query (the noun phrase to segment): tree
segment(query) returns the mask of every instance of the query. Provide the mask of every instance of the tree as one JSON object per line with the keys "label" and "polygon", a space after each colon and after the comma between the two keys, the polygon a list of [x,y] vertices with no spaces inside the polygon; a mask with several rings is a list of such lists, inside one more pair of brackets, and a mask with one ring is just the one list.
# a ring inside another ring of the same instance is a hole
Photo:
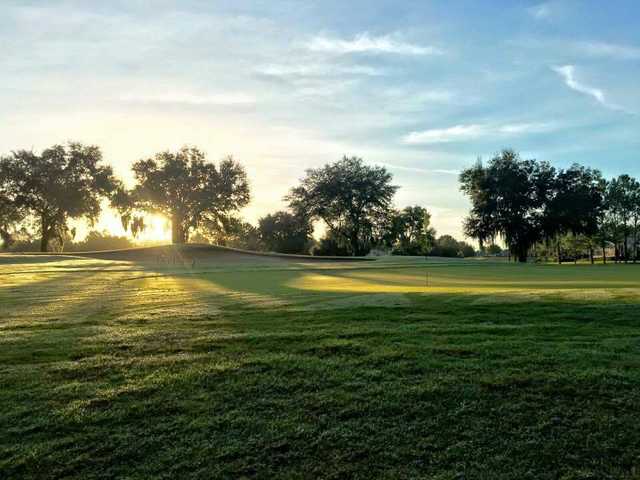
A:
{"label": "tree", "polygon": [[321,220],[325,223],[333,238],[347,248],[350,255],[365,255],[371,247],[372,239],[377,222],[389,212],[393,197],[398,187],[391,184],[392,176],[384,167],[366,166],[361,158],[345,156],[342,160],[317,169],[307,170],[306,177],[301,180],[300,186],[292,189],[286,199],[294,212],[308,216],[313,220]]}
{"label": "tree", "polygon": [[628,261],[628,242],[631,231],[631,222],[634,211],[635,192],[637,188],[637,182],[628,175],[623,174],[609,182],[606,194],[606,199],[608,210],[608,221],[611,234],[611,238],[614,243],[616,251],[616,259],[623,258],[625,262]]}
{"label": "tree", "polygon": [[492,158],[486,167],[479,161],[475,166],[463,171],[460,176],[461,190],[471,198],[472,209],[464,224],[465,235],[479,240],[481,248],[486,240],[492,241],[498,236],[502,236],[511,252],[522,262],[526,262],[529,250],[543,235],[542,214],[550,193],[555,172],[548,163],[531,160],[522,160],[518,154],[511,150],[505,150]]}
{"label": "tree", "polygon": [[9,185],[8,181],[3,180],[3,164],[0,160],[0,239],[3,248],[9,248],[15,241],[15,232],[20,224],[24,219],[26,214],[3,190]]}
{"label": "tree", "polygon": [[393,212],[391,223],[391,232],[393,253],[403,255],[426,255],[431,249],[435,242],[435,229],[430,226],[431,216],[429,212],[424,208],[420,206],[407,206],[403,210]]}
{"label": "tree", "polygon": [[205,154],[195,147],[185,147],[174,153],[167,151],[156,154],[154,157],[134,163],[133,168],[136,184],[130,195],[131,201],[122,201],[125,207],[120,209],[124,215],[131,215],[131,211],[136,209],[161,214],[170,219],[172,228],[172,242],[178,244],[187,243],[190,232],[204,223],[220,224],[233,213],[248,204],[250,198],[249,187],[245,171],[242,166],[230,157],[226,158],[217,166],[206,161]]}
{"label": "tree", "polygon": [[450,235],[441,235],[436,241],[430,253],[432,256],[447,257],[470,257],[475,255],[475,251],[473,247],[465,242],[460,242]]}
{"label": "tree", "polygon": [[256,251],[263,250],[264,246],[260,238],[259,230],[254,226],[236,217],[226,217],[215,223],[205,223],[202,227],[198,229],[197,235],[202,238],[206,239],[208,243],[212,243],[216,245],[224,246]]}
{"label": "tree", "polygon": [[101,210],[101,201],[109,197],[116,187],[117,183],[109,166],[101,165],[102,156],[98,146],[85,146],[79,143],[70,143],[66,146],[56,145],[43,151],[39,156],[32,151],[22,150],[16,151],[0,160],[3,202],[9,202],[21,212],[15,218],[22,221],[27,216],[32,218],[40,233],[40,249],[43,253],[48,250],[52,240],[56,240],[62,245],[64,241],[73,231],[68,224],[70,219],[86,219],[91,224],[97,219]]}
{"label": "tree", "polygon": [[491,243],[486,249],[487,254],[494,256],[499,255],[502,253],[502,248],[498,245],[494,243]]}
{"label": "tree", "polygon": [[[543,229],[547,238],[556,238],[558,263],[561,263],[562,254],[560,249],[562,236],[567,235],[592,237],[598,233],[599,227],[599,221],[604,202],[602,177],[599,171],[574,164],[569,169],[560,171],[553,180],[553,186],[544,210]],[[593,262],[593,247],[588,251]]]}
{"label": "tree", "polygon": [[294,214],[284,211],[278,211],[273,214],[269,214],[259,220],[259,235],[262,241],[268,250],[283,253],[299,254],[308,252],[311,242],[311,236],[313,229],[309,219],[298,214]]}

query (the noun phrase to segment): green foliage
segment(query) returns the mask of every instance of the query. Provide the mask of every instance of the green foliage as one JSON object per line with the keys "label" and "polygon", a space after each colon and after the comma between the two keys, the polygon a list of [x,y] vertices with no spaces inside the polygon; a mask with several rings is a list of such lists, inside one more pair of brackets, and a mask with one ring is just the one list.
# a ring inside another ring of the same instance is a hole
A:
{"label": "green foliage", "polygon": [[486,248],[486,252],[490,255],[498,255],[502,253],[502,248],[498,245],[494,243],[492,243]]}
{"label": "green foliage", "polygon": [[312,236],[313,229],[311,223],[307,217],[283,211],[278,211],[273,214],[269,214],[259,220],[259,236],[267,250],[281,253],[300,254],[304,254],[308,253],[312,242]]}
{"label": "green foliage", "polygon": [[349,256],[351,252],[350,246],[345,242],[343,238],[336,236],[330,232],[322,238],[312,249],[312,255],[317,256]]}
{"label": "green foliage", "polygon": [[105,231],[90,231],[84,240],[71,243],[67,249],[69,251],[91,251],[114,250],[130,248],[135,246],[129,238],[122,236],[113,235]]}
{"label": "green foliage", "polygon": [[216,245],[257,251],[264,250],[264,245],[260,237],[260,232],[256,227],[234,216],[224,217],[220,216],[215,223],[204,222],[203,226],[197,233],[199,238],[206,239],[206,243],[210,243]]}
{"label": "green foliage", "polygon": [[51,241],[55,241],[61,246],[73,233],[68,224],[68,220],[83,218],[91,223],[96,220],[101,210],[101,200],[109,197],[117,186],[111,167],[102,165],[102,154],[97,146],[85,146],[79,143],[70,143],[66,146],[56,145],[45,150],[39,155],[31,151],[19,150],[0,160],[0,209],[4,209],[3,218],[7,218],[6,208],[1,205],[10,203],[13,207],[8,215],[9,223],[22,220],[27,216],[31,218],[41,233],[41,251],[47,251]]}
{"label": "green foliage", "polygon": [[184,243],[188,240],[190,232],[206,223],[210,229],[222,229],[226,218],[248,204],[250,198],[249,187],[244,168],[230,157],[226,158],[217,166],[206,161],[205,154],[194,147],[184,147],[175,153],[167,151],[156,154],[153,158],[138,161],[132,166],[137,185],[129,195],[123,195],[122,203],[125,220],[134,216],[126,217],[134,209],[163,214],[172,221],[172,243]]}
{"label": "green foliage", "polygon": [[470,245],[462,241],[458,241],[450,235],[443,235],[438,238],[430,252],[430,256],[447,257],[471,257],[475,256],[475,249]]}
{"label": "green foliage", "polygon": [[384,167],[368,166],[358,157],[345,157],[341,160],[317,169],[309,169],[298,187],[294,187],[286,198],[289,202],[291,209],[298,214],[323,221],[331,233],[336,242],[347,247],[349,255],[365,255],[370,250],[378,223],[384,220],[391,207],[391,202],[398,187],[391,184],[392,176]]}
{"label": "green foliage", "polygon": [[392,253],[395,255],[426,255],[434,245],[436,232],[434,228],[430,226],[431,216],[429,212],[424,208],[420,206],[409,206],[400,211],[393,211],[390,215],[390,228],[385,232],[384,243],[392,247]]}
{"label": "green foliage", "polygon": [[544,208],[552,192],[555,171],[548,163],[522,159],[514,150],[504,150],[490,160],[485,168],[480,161],[474,166],[462,172],[460,176],[461,190],[471,198],[472,209],[464,224],[465,235],[478,239],[482,247],[484,242],[493,240],[498,236],[502,236],[511,250],[521,262],[526,262],[529,248],[543,237]]}

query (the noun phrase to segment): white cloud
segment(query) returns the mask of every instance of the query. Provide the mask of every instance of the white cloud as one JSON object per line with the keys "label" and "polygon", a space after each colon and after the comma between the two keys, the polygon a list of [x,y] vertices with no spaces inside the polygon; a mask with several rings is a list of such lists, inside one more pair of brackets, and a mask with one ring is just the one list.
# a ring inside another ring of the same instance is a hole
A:
{"label": "white cloud", "polygon": [[586,85],[578,81],[575,77],[575,67],[572,65],[566,65],[562,66],[552,67],[555,72],[562,77],[566,85],[573,90],[593,98],[602,105],[608,108],[616,110],[621,110],[620,107],[607,102],[604,93],[601,89]]}
{"label": "white cloud", "polygon": [[602,42],[581,42],[577,44],[578,49],[589,55],[599,57],[606,57],[623,60],[635,60],[640,59],[640,47],[628,45],[606,43]]}
{"label": "white cloud", "polygon": [[460,170],[448,169],[430,169],[417,167],[405,166],[383,162],[378,162],[378,166],[379,165],[392,169],[412,172],[422,174],[433,174],[454,175],[456,176],[460,174]]}
{"label": "white cloud", "polygon": [[506,124],[502,126],[497,129],[500,133],[511,134],[543,133],[554,129],[554,125],[550,123],[516,123],[512,124]]}
{"label": "white cloud", "polygon": [[318,77],[327,76],[352,75],[373,76],[380,76],[386,73],[381,69],[363,65],[341,65],[319,64],[308,64],[290,65],[272,64],[261,66],[256,68],[256,72],[265,76],[278,77],[286,77],[297,76],[301,77],[308,76],[314,76]]}
{"label": "white cloud", "polygon": [[403,143],[408,144],[423,144],[444,143],[475,138],[481,136],[484,130],[483,125],[474,124],[469,125],[457,125],[452,127],[441,129],[433,129],[422,131],[417,131],[411,132],[403,137]]}
{"label": "white cloud", "polygon": [[155,103],[168,104],[203,105],[218,105],[222,106],[235,105],[247,105],[255,103],[255,98],[249,95],[241,93],[196,94],[169,92],[161,94],[126,94],[119,97],[121,101],[133,103],[140,103],[151,104]]}
{"label": "white cloud", "polygon": [[511,123],[513,124],[495,125],[484,125],[480,124],[458,125],[452,127],[441,129],[431,129],[423,131],[417,131],[411,132],[402,138],[403,143],[411,145],[446,143],[470,140],[477,138],[491,135],[493,136],[510,135],[531,134],[549,132],[557,127],[551,123]]}
{"label": "white cloud", "polygon": [[307,44],[307,48],[312,51],[341,54],[370,52],[371,53],[389,53],[409,55],[439,55],[443,53],[439,48],[431,46],[424,46],[407,43],[394,39],[389,35],[374,37],[365,32],[356,36],[352,40],[348,40],[337,38],[332,38],[320,35],[313,38]]}

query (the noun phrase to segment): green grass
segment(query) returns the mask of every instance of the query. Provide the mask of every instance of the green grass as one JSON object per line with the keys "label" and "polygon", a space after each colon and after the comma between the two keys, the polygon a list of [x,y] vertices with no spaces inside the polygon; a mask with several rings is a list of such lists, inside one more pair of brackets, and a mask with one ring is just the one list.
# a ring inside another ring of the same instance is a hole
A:
{"label": "green grass", "polygon": [[85,259],[0,264],[0,478],[296,478],[563,479],[640,478],[640,265],[519,266],[478,262],[399,261],[315,265],[287,264],[199,269],[150,269],[131,264]]}

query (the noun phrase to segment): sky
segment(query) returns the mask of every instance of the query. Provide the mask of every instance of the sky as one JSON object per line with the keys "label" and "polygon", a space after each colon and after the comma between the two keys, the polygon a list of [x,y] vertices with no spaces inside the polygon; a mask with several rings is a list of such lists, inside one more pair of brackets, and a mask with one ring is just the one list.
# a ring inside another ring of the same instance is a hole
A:
{"label": "sky", "polygon": [[[461,223],[470,206],[457,185],[460,170],[505,148],[513,148],[527,158],[546,160],[561,168],[576,162],[601,169],[607,177],[625,173],[640,176],[640,5],[636,0],[602,1],[357,1],[214,1],[196,0],[32,1],[0,0],[0,155],[20,148],[37,150],[71,140],[100,145],[105,159],[125,181],[131,181],[130,164],[157,152],[186,145],[199,146],[213,162],[229,154],[245,166],[251,183],[252,201],[242,214],[254,224],[261,215],[286,207],[283,197],[309,169],[353,155],[390,169],[399,188],[395,202],[397,207],[419,204],[429,208],[437,232],[462,237]],[[117,230],[116,217],[107,213],[99,225]],[[156,237],[164,223],[156,221]]]}

